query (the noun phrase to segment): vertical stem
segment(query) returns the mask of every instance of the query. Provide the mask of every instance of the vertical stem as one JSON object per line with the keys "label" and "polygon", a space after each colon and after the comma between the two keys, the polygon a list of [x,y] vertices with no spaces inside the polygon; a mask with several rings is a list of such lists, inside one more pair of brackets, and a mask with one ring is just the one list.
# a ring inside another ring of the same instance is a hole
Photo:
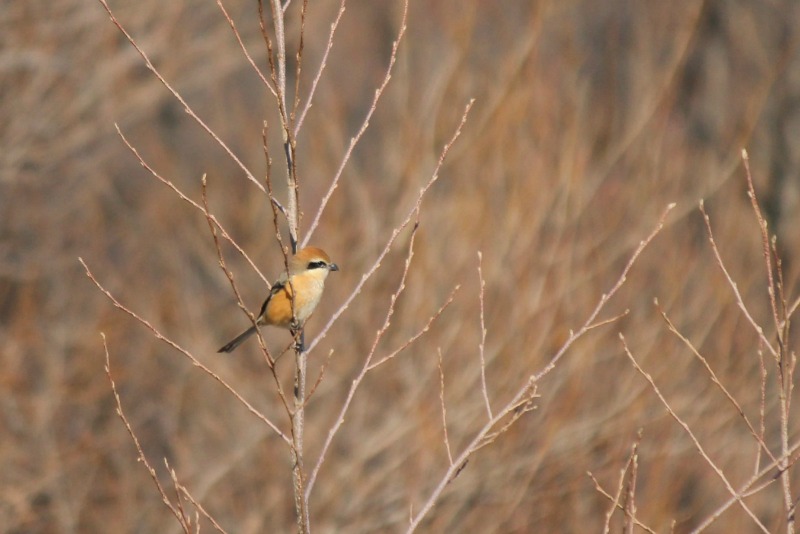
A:
{"label": "vertical stem", "polygon": [[[277,69],[276,76],[278,103],[282,126],[282,133],[287,166],[288,199],[287,204],[287,215],[292,253],[297,252],[299,218],[298,201],[298,188],[294,155],[294,142],[291,135],[290,121],[286,105],[286,47],[284,23],[284,13],[280,0],[271,0],[271,4],[277,51],[276,63]],[[304,418],[304,405],[306,390],[307,363],[303,345],[303,333],[301,329],[296,346],[296,364],[294,388],[294,407],[292,415],[292,444],[291,453],[293,486],[298,529],[301,534],[310,532],[310,518],[305,497],[305,474],[303,464]]]}
{"label": "vertical stem", "polygon": [[779,344],[780,349],[778,365],[779,365],[779,394],[781,414],[781,437],[782,459],[778,466],[781,471],[781,481],[783,492],[785,509],[787,516],[787,534],[793,534],[795,531],[795,519],[794,504],[792,496],[790,475],[789,470],[789,453],[790,449],[789,442],[789,393],[791,386],[791,379],[788,373],[788,360],[786,352],[784,348],[784,344]]}
{"label": "vertical stem", "polygon": [[290,215],[288,218],[290,241],[293,254],[297,252],[298,242],[298,228],[299,224],[298,209],[298,201],[299,193],[294,156],[294,143],[293,139],[288,137],[288,126],[285,126],[283,131],[284,139],[284,147],[287,163],[288,200],[287,205],[287,210]]}
{"label": "vertical stem", "polygon": [[292,252],[296,253],[298,238],[298,208],[297,204],[298,192],[295,168],[293,138],[292,140],[289,115],[286,104],[286,49],[284,19],[284,13],[280,0],[271,0],[273,19],[277,49],[276,67],[278,102],[282,126],[282,134],[287,165],[287,177],[289,196],[287,204],[290,239],[292,246]]}
{"label": "vertical stem", "polygon": [[793,385],[794,357],[789,349],[788,342],[790,334],[790,318],[791,312],[788,311],[783,290],[783,275],[781,261],[773,242],[773,249],[776,256],[776,269],[778,277],[778,283],[777,290],[780,295],[780,314],[778,324],[783,324],[782,335],[778,336],[780,374],[781,434],[782,455],[785,459],[780,466],[782,470],[781,481],[783,488],[784,498],[787,516],[787,534],[795,533],[796,502],[793,498],[789,468],[791,464],[789,459],[790,451],[789,435],[790,431],[789,424],[791,417],[791,402]]}
{"label": "vertical stem", "polygon": [[279,98],[281,99],[284,110],[285,108],[286,69],[286,49],[285,42],[284,19],[283,11],[279,0],[272,0],[272,5],[273,23],[276,35],[276,42],[278,51],[277,56],[277,81],[279,92]]}
{"label": "vertical stem", "polygon": [[304,341],[304,333],[301,329],[299,336],[299,342],[296,351],[296,367],[294,391],[295,407],[292,420],[293,436],[293,476],[296,508],[299,530],[302,533],[310,532],[310,517],[305,492],[305,473],[303,459],[304,413],[304,406],[306,395],[307,358]]}

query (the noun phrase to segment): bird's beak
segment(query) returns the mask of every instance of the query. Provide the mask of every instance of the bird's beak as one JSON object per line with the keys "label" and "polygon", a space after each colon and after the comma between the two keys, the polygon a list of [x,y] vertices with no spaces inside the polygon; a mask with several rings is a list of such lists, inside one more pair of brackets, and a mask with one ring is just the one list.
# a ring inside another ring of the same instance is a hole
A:
{"label": "bird's beak", "polygon": [[332,271],[339,271],[339,268],[337,264],[333,263],[329,265],[329,270]]}

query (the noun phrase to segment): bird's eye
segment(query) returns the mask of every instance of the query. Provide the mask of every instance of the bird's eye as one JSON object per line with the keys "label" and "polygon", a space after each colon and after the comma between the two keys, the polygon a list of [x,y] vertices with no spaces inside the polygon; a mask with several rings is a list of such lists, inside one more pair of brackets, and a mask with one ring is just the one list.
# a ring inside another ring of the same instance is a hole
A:
{"label": "bird's eye", "polygon": [[323,261],[313,261],[308,264],[308,269],[322,268],[326,267],[326,263]]}

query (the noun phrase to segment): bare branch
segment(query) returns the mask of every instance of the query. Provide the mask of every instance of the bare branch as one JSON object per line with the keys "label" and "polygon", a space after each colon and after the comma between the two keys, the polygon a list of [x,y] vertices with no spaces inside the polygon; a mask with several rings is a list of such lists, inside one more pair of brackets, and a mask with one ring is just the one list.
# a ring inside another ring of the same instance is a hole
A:
{"label": "bare branch", "polygon": [[444,392],[444,374],[441,348],[438,348],[438,365],[440,380],[440,398],[442,418],[443,433],[443,437],[449,462],[452,467],[453,459],[448,435],[445,397]]}
{"label": "bare branch", "polygon": [[[796,463],[799,457],[791,458],[791,456],[800,450],[800,440],[789,447],[788,454],[782,456],[762,469],[741,486],[739,490],[709,516],[697,527],[690,534],[697,534],[703,531],[715,521],[728,509],[743,498],[758,493],[773,483],[778,480],[783,471]],[[753,487],[754,484],[777,468],[777,472],[773,473],[769,478],[757,487]],[[787,462],[783,468],[778,465],[784,462]]]}
{"label": "bare branch", "polygon": [[[628,522],[628,530],[631,530],[633,525],[638,526],[648,532],[655,534],[653,530],[641,523],[635,516],[635,511],[632,506],[636,472],[638,462],[637,450],[642,437],[642,430],[639,429],[636,440],[633,443],[631,452],[625,465],[620,471],[616,492],[613,496],[603,489],[599,482],[591,472],[587,471],[587,475],[591,478],[597,491],[611,502],[611,506],[606,514],[603,533],[608,534],[610,531],[611,520],[616,510],[621,510]],[[630,476],[633,481],[629,486],[628,494],[626,497],[626,505],[621,504],[622,495],[625,485],[625,479],[629,469],[632,471]]]}
{"label": "bare branch", "polygon": [[292,133],[292,138],[296,138],[296,129],[294,124],[297,110],[300,102],[300,86],[303,61],[303,54],[305,38],[305,26],[308,3],[308,0],[304,0],[301,7],[299,39],[298,49],[296,55],[296,64],[295,81],[294,96],[292,108],[290,115],[290,121]]}
{"label": "bare branch", "polygon": [[700,210],[703,215],[707,229],[710,243],[718,264],[727,280],[736,298],[737,303],[748,321],[757,333],[761,341],[769,350],[774,357],[777,357],[777,352],[766,337],[762,327],[757,323],[748,310],[736,283],[732,278],[724,264],[713,236],[710,219],[704,208],[704,203],[701,199],[699,206]]}
{"label": "bare branch", "polygon": [[211,214],[207,208],[205,208],[190,198],[179,189],[169,180],[163,177],[149,165],[132,145],[124,135],[118,125],[115,124],[116,129],[124,143],[137,159],[142,166],[153,176],[175,192],[181,200],[186,202],[203,213],[204,216],[212,221],[214,225],[219,229],[222,235],[242,256],[246,260],[253,270],[262,280],[270,288],[270,283],[247,254],[230,235],[214,215]]}
{"label": "bare branch", "polygon": [[307,404],[311,397],[312,397],[323,378],[328,365],[331,359],[334,350],[332,348],[328,354],[325,361],[320,368],[320,372],[317,379],[315,383],[307,395],[305,399],[305,403]]}
{"label": "bare branch", "polygon": [[251,313],[245,306],[242,298],[234,279],[233,274],[228,268],[224,259],[215,226],[212,221],[209,211],[205,175],[202,181],[202,196],[204,211],[206,215],[208,225],[211,232],[217,254],[219,266],[226,276],[236,297],[238,305],[245,313],[255,329],[257,339],[266,363],[270,370],[276,385],[276,390],[288,415],[291,415],[291,410],[276,370],[275,365],[275,361],[268,350],[255,314]]}
{"label": "bare branch", "polygon": [[[761,347],[761,343],[759,343],[758,354],[760,377],[760,391],[759,414],[759,430],[758,434],[762,442],[766,431],[766,397],[767,375],[767,371],[764,359],[764,353]],[[758,473],[761,462],[761,447],[759,444],[757,451],[754,468],[754,472]]]}
{"label": "bare branch", "polygon": [[636,370],[646,379],[661,402],[675,421],[681,426],[691,439],[699,453],[706,462],[719,477],[731,495],[735,497],[738,502],[743,509],[759,527],[764,533],[770,533],[763,524],[747,505],[734,489],[723,472],[713,461],[708,455],[696,436],[686,422],[681,419],[672,408],[655,383],[652,377],[641,368],[629,349],[624,337],[620,332],[619,336],[625,352]]}
{"label": "bare branch", "polygon": [[518,407],[529,405],[537,395],[535,386],[531,377],[525,386],[520,389],[514,397],[494,418],[490,420],[474,435],[472,440],[450,464],[427,500],[413,518],[407,529],[408,533],[415,531],[423,519],[430,511],[447,485],[463,470],[472,454],[484,446],[494,441],[503,431],[509,429],[508,424],[499,432],[492,433],[492,429],[509,414],[516,412],[515,417],[511,417],[513,422],[525,411],[517,411]]}
{"label": "bare branch", "polygon": [[479,291],[480,317],[481,339],[479,345],[479,350],[481,377],[481,387],[489,421],[493,418],[486,381],[485,369],[486,365],[485,358],[485,343],[487,331],[485,325],[484,303],[485,281],[482,272],[482,255],[480,251],[478,253],[478,273],[480,286]]}
{"label": "bare branch", "polygon": [[431,178],[421,189],[416,201],[403,220],[393,231],[384,248],[374,263],[367,271],[342,305],[332,316],[316,337],[310,344],[307,350],[309,354],[317,344],[324,338],[331,327],[348,308],[350,304],[360,292],[364,285],[381,266],[381,262],[390,250],[392,245],[402,230],[406,228],[420,208],[425,195],[430,188],[438,179],[441,168],[449,151],[460,135],[474,102],[473,98],[466,107],[459,124],[451,138],[441,151],[440,156]]}
{"label": "bare branch", "polygon": [[[598,492],[612,502],[616,508],[626,513],[625,509],[619,501],[619,496],[613,496],[604,489],[602,487],[591,472],[587,472],[588,476],[592,479]],[[650,534],[657,534],[655,530],[647,526],[635,517],[631,519],[634,524]],[[604,532],[608,532],[608,530],[604,530]]]}
{"label": "bare branch", "polygon": [[333,41],[336,30],[345,11],[346,0],[341,0],[339,10],[333,24],[332,22],[327,44],[321,62],[311,86],[306,103],[294,127],[294,132],[295,138],[299,133],[307,113],[313,104],[313,100],[318,84],[327,65],[328,57],[333,45]]}
{"label": "bare branch", "polygon": [[[587,332],[596,327],[595,321],[600,312],[625,282],[627,275],[640,255],[643,251],[663,228],[666,217],[671,210],[675,207],[675,203],[671,203],[666,208],[662,214],[655,228],[645,239],[641,241],[629,260],[616,282],[608,292],[602,295],[595,308],[583,325],[577,332],[570,331],[570,335],[567,340],[558,351],[551,359],[546,366],[532,377],[534,383],[539,381],[553,370],[558,362],[577,339],[581,337]],[[602,321],[597,324],[607,324],[609,321]]]}
{"label": "bare branch", "polygon": [[194,366],[199,368],[229,391],[236,399],[246,407],[248,411],[257,417],[276,433],[286,443],[291,446],[291,439],[287,436],[271,421],[254,407],[246,400],[231,386],[222,378],[198,360],[191,353],[160,333],[153,325],[122,304],[106,289],[97,281],[82,258],[78,258],[84,268],[89,279],[96,285],[99,290],[107,296],[114,306],[123,311],[146,327],[154,336],[185,356]]}
{"label": "bare branch", "polygon": [[383,325],[376,333],[372,346],[359,373],[352,382],[346,398],[335,421],[329,431],[317,461],[308,480],[306,491],[306,500],[308,499],[329,448],[338,431],[344,423],[345,416],[348,411],[357,389],[370,369],[370,364],[380,341],[390,325],[390,320],[394,313],[396,301],[406,288],[405,283],[413,256],[413,248],[418,227],[417,221],[413,228],[409,242],[405,264],[397,290],[392,294]]}
{"label": "bare branch", "polygon": [[635,494],[638,471],[638,447],[642,435],[640,430],[638,435],[638,439],[633,443],[630,459],[631,468],[630,473],[628,487],[626,494],[626,504],[625,508],[626,516],[626,534],[633,534],[633,528],[636,515]]}
{"label": "bare branch", "polygon": [[767,227],[767,223],[760,209],[756,196],[749,164],[749,158],[746,150],[742,148],[742,157],[746,173],[748,188],[748,194],[761,232],[763,252],[767,272],[768,282],[768,293],[772,310],[772,314],[775,325],[779,343],[783,343],[781,334],[782,332],[775,292],[776,284],[774,278],[772,262],[772,256],[770,248],[770,241]]}
{"label": "bare branch", "polygon": [[271,0],[270,3],[272,10],[273,22],[273,26],[275,33],[275,39],[278,48],[277,63],[277,74],[276,86],[277,92],[276,96],[278,100],[279,105],[282,109],[282,115],[286,116],[286,48],[284,24],[284,13],[279,0]]}
{"label": "bare branch", "polygon": [[456,285],[448,297],[435,313],[431,316],[423,327],[405,341],[402,345],[379,360],[369,365],[368,370],[374,369],[392,359],[411,345],[424,334],[427,333],[432,325],[453,301],[461,285]]}
{"label": "bare branch", "polygon": [[98,0],[102,5],[108,14],[114,24],[123,34],[144,60],[146,66],[181,104],[185,110],[217,143],[242,170],[248,179],[259,189],[265,193],[264,187],[258,181],[251,172],[233,152],[228,146],[192,109],[179,93],[170,85],[153,64],[146,53],[141,49],[137,43],[117,19],[105,0]]}
{"label": "bare branch", "polygon": [[[379,100],[390,80],[393,67],[396,61],[397,53],[400,43],[405,33],[408,10],[408,0],[405,0],[400,28],[398,35],[393,44],[388,66],[383,81],[376,91],[371,105],[359,130],[351,140],[338,169],[334,176],[328,189],[321,202],[314,219],[302,243],[303,247],[307,245],[319,223],[323,212],[333,193],[338,186],[339,180],[347,163],[349,160],[353,150],[367,129],[371,118],[376,109]],[[472,104],[472,100],[468,106],[467,113]],[[466,115],[466,111],[462,120],[462,126]]]}
{"label": "bare branch", "polygon": [[[445,488],[464,467],[472,454],[495,439],[506,430],[524,413],[532,408],[533,399],[537,397],[536,384],[551,371],[573,343],[593,328],[597,317],[609,300],[619,289],[625,281],[628,273],[645,248],[663,228],[665,217],[675,204],[670,204],[661,216],[655,229],[639,245],[624,268],[619,278],[609,292],[601,296],[597,305],[578,332],[572,332],[570,336],[542,370],[530,376],[501,410],[480,429],[476,433],[472,439],[447,469],[421,508],[413,518],[407,530],[409,533],[415,531],[425,517],[435,505]],[[508,415],[512,415],[510,422],[496,431],[495,429]]]}
{"label": "bare branch", "polygon": [[707,361],[694,346],[675,326],[664,311],[660,308],[657,298],[654,303],[663,319],[666,323],[669,330],[671,332],[687,346],[694,355],[704,366],[712,381],[722,392],[737,411],[747,426],[753,436],[770,459],[775,460],[774,456],[764,442],[761,436],[755,429],[739,404],[733,396],[721,382]]}
{"label": "bare branch", "polygon": [[183,494],[193,505],[199,512],[204,517],[212,524],[217,531],[223,534],[228,534],[222,527],[205,509],[197,500],[193,497],[185,486],[179,484],[178,487]]}
{"label": "bare branch", "polygon": [[[743,148],[742,155],[748,186],[748,195],[761,232],[763,254],[768,280],[768,291],[778,346],[777,366],[778,388],[780,412],[781,445],[783,454],[786,455],[789,445],[789,430],[790,408],[793,385],[794,360],[789,355],[786,345],[789,335],[789,322],[787,313],[787,304],[783,288],[783,277],[780,257],[777,254],[776,238],[770,239],[765,219],[758,204],[747,152]],[[781,478],[787,523],[787,533],[794,533],[795,517],[795,502],[792,494],[790,472],[784,468]],[[776,291],[780,293],[781,308],[779,309],[776,297]],[[772,257],[775,253],[775,266],[773,270]],[[777,282],[773,272],[777,271]]]}
{"label": "bare branch", "polygon": [[222,0],[216,0],[216,2],[230,26],[243,53],[249,63],[263,83],[274,96],[277,97],[277,92],[264,75],[251,57],[244,44],[234,22],[223,5]]}
{"label": "bare branch", "polygon": [[121,404],[121,400],[110,370],[110,359],[105,334],[101,333],[105,355],[106,362],[105,367],[106,374],[111,386],[114,395],[117,408],[116,412],[123,422],[136,448],[139,460],[144,464],[159,493],[162,497],[162,501],[176,518],[186,534],[190,534],[191,530],[182,513],[172,504],[160,482],[154,469],[150,464],[130,423],[125,415]]}

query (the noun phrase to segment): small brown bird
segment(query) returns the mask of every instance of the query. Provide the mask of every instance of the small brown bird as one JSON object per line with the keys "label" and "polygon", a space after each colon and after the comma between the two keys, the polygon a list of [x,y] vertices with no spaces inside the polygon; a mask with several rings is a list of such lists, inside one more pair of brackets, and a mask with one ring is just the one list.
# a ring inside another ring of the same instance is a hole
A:
{"label": "small brown bird", "polygon": [[[272,287],[261,308],[257,321],[258,325],[271,325],[296,331],[304,325],[320,301],[326,279],[330,271],[339,271],[338,267],[323,250],[315,247],[307,247],[300,250],[288,260],[288,277],[285,271]],[[218,352],[230,353],[257,330],[254,325],[219,349]]]}

